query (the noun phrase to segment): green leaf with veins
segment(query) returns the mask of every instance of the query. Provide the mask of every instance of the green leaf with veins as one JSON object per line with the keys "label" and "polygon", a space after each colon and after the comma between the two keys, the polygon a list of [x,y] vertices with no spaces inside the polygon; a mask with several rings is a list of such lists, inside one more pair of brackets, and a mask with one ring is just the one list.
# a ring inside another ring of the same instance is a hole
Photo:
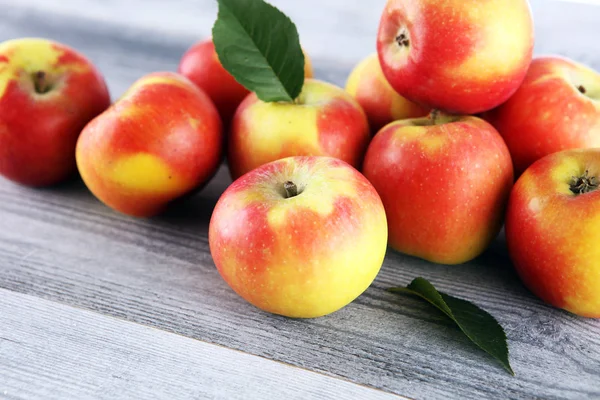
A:
{"label": "green leaf with veins", "polygon": [[387,289],[391,292],[415,295],[427,301],[441,311],[455,323],[460,329],[473,343],[499,361],[508,372],[514,375],[508,359],[509,352],[505,332],[495,318],[488,313],[472,303],[437,291],[433,285],[424,278],[415,278],[406,288],[400,287]]}
{"label": "green leaf with veins", "polygon": [[266,102],[292,102],[301,92],[304,82],[304,65],[305,61],[296,27],[292,21],[278,9],[262,0],[218,0],[218,16],[212,30],[214,45],[221,64],[237,81],[249,90],[256,93],[259,99]]}

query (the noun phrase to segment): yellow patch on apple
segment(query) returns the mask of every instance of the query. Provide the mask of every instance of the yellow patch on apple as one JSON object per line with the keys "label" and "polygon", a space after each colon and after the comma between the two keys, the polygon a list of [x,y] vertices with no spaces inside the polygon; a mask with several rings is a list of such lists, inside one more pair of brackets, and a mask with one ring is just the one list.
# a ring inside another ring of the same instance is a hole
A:
{"label": "yellow patch on apple", "polygon": [[[15,79],[22,79],[33,83],[31,76],[39,71],[43,71],[49,75],[61,75],[68,71],[83,72],[88,70],[87,65],[74,63],[58,65],[58,61],[64,53],[61,49],[57,48],[52,42],[42,39],[30,38],[32,39],[20,39],[7,41],[0,44],[0,54],[6,54],[11,62],[4,62],[0,61],[0,97],[3,96],[10,82]],[[21,75],[25,72],[25,76]]]}

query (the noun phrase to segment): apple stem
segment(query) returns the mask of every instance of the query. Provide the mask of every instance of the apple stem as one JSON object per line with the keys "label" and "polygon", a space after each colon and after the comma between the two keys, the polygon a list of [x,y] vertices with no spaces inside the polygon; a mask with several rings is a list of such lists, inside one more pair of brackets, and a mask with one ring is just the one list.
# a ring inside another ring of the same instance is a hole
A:
{"label": "apple stem", "polygon": [[587,193],[598,189],[599,183],[596,176],[589,176],[589,172],[587,169],[582,176],[577,177],[573,175],[570,185],[570,190],[576,195]]}
{"label": "apple stem", "polygon": [[432,125],[436,125],[437,119],[440,114],[440,110],[436,109],[434,109],[430,112],[429,116]]}
{"label": "apple stem", "polygon": [[45,72],[40,70],[35,73],[33,78],[35,90],[37,93],[42,94],[46,93],[50,88],[50,84],[49,86],[47,79],[47,76]]}
{"label": "apple stem", "polygon": [[583,85],[579,85],[577,88],[580,93],[585,94],[586,92],[586,90],[584,86]]}
{"label": "apple stem", "polygon": [[289,198],[294,197],[298,195],[298,191],[297,187],[294,183],[290,181],[286,181],[283,185],[286,194],[285,198]]}

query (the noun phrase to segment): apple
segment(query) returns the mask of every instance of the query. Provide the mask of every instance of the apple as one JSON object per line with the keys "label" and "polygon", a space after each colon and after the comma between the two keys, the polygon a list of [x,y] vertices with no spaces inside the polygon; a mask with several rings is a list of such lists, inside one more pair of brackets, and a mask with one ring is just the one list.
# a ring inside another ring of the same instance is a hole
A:
{"label": "apple", "polygon": [[94,195],[108,206],[125,214],[141,217],[148,217],[159,213],[172,201],[197,189],[207,182],[215,173],[222,158],[222,125],[216,108],[208,96],[185,77],[172,72],[156,72],[145,76],[136,81],[114,105],[89,123],[82,132],[77,143],[76,154],[78,168],[85,183]]}
{"label": "apple", "polygon": [[282,159],[263,165],[238,179],[222,194],[215,207],[209,224],[209,246],[217,269],[229,286],[246,301],[267,312],[297,318],[313,318],[331,313],[347,305],[368,288],[380,270],[386,251],[387,229],[385,211],[376,190],[358,171],[343,161],[331,157],[317,156],[297,156]]}
{"label": "apple", "polygon": [[600,318],[600,245],[600,167],[600,149],[575,149],[553,153],[534,162],[518,179],[511,193],[507,209],[505,232],[509,253],[517,272],[526,286],[542,300],[554,306],[584,317]]}
{"label": "apple", "polygon": [[366,116],[360,105],[343,89],[329,83],[312,79],[307,79],[300,95],[295,103],[271,102],[262,102],[253,92],[241,103],[234,116],[228,140],[228,161],[233,180],[262,165],[275,160],[291,156],[332,156],[347,162],[356,168],[359,168],[371,137]]}
{"label": "apple", "polygon": [[[185,76],[206,92],[213,101],[218,109],[224,124],[228,125],[238,106],[250,92],[233,78],[223,67],[220,62],[213,43],[212,39],[206,39],[193,44],[185,53],[180,61],[178,72]],[[309,56],[304,51],[305,61],[305,76],[311,78],[313,75],[312,65]]]}
{"label": "apple", "polygon": [[490,113],[489,119],[503,137],[508,146],[512,156],[516,175],[520,175],[535,161],[546,155],[563,150],[578,148],[600,147],[600,74],[583,65],[563,57],[553,56],[542,56],[534,59],[522,85],[510,99]]}
{"label": "apple", "polygon": [[532,58],[534,35],[531,11],[527,0],[496,0],[492,1],[468,0],[388,0],[380,20],[377,41],[377,48],[383,72],[391,85],[401,95],[414,102],[433,108],[459,114],[475,114],[494,108],[508,99],[517,89],[522,82]]}
{"label": "apple", "polygon": [[369,124],[372,132],[377,132],[384,126],[389,123],[396,120],[420,117],[426,116],[430,110],[414,103],[399,95],[391,86],[383,74],[377,54],[374,53],[363,60],[355,67],[349,76],[346,85],[346,91],[352,95],[363,108],[368,118]]}
{"label": "apple", "polygon": [[411,119],[393,122],[376,134],[368,148],[363,165],[363,173],[374,186],[381,197],[387,213],[390,245],[395,250],[433,262],[444,264],[459,264],[469,261],[483,252],[500,231],[505,207],[513,182],[513,171],[509,152],[500,135],[490,124],[474,116],[456,116],[433,113],[429,118]]}
{"label": "apple", "polygon": [[0,175],[19,184],[34,186],[44,186],[56,184],[72,176],[76,172],[75,145],[80,132],[89,121],[110,106],[110,97],[105,81],[99,72],[87,58],[75,50],[58,42],[35,38],[21,38],[0,43]]}

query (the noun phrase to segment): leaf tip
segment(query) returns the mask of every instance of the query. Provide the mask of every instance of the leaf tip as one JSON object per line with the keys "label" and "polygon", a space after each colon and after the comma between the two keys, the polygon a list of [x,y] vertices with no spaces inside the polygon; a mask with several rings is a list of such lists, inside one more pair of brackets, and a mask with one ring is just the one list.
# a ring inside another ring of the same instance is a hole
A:
{"label": "leaf tip", "polygon": [[514,371],[508,362],[504,367],[513,377],[517,375],[515,373]]}

